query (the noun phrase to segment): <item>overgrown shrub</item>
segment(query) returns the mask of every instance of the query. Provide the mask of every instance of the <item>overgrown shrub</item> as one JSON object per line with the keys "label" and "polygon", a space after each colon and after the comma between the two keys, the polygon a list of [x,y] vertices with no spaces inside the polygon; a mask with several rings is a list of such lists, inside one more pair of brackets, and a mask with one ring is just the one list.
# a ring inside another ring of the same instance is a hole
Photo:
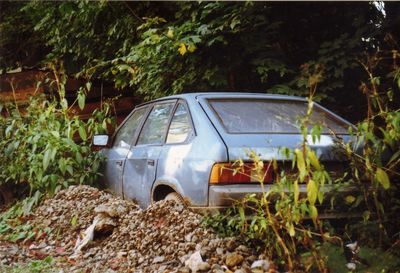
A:
{"label": "overgrown shrub", "polygon": [[[360,62],[369,77],[368,81],[361,84],[360,89],[365,94],[368,104],[368,118],[358,124],[357,129],[353,134],[363,145],[362,155],[355,154],[350,148],[353,143],[342,144],[343,150],[352,164],[352,169],[354,182],[360,185],[360,188],[364,189],[363,194],[354,198],[355,205],[365,204],[367,208],[364,212],[364,222],[351,227],[358,232],[357,237],[362,238],[368,245],[390,248],[399,244],[400,236],[398,213],[400,209],[400,124],[400,111],[397,107],[400,96],[400,68],[396,61],[400,56],[398,51],[394,50],[390,52],[378,52],[372,56],[367,56]],[[388,65],[392,69],[387,73]]]}
{"label": "overgrown shrub", "polygon": [[93,117],[86,121],[82,121],[76,116],[71,116],[68,112],[68,104],[61,94],[60,100],[50,100],[35,98],[31,99],[28,108],[22,112],[14,105],[1,105],[8,115],[0,117],[0,184],[8,183],[15,184],[28,184],[31,193],[37,190],[43,193],[48,192],[52,193],[62,188],[75,184],[92,184],[99,175],[98,169],[103,157],[98,153],[91,150],[91,139],[93,134],[107,131],[107,124],[112,121],[107,115],[110,109],[106,104],[102,111],[97,110],[93,113]]}

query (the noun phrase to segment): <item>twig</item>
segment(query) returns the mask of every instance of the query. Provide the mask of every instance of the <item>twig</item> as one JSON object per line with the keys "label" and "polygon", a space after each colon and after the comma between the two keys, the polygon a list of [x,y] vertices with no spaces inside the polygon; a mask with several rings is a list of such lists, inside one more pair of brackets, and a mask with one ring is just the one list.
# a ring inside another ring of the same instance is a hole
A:
{"label": "twig", "polygon": [[124,3],[130,11],[135,18],[139,20],[139,21],[143,23],[145,21],[137,15],[125,0]]}
{"label": "twig", "polygon": [[13,95],[13,97],[16,109],[20,117],[21,115],[21,113],[20,113],[16,97],[16,94],[14,84],[14,79],[13,77],[10,81],[9,79],[9,83],[11,87]]}

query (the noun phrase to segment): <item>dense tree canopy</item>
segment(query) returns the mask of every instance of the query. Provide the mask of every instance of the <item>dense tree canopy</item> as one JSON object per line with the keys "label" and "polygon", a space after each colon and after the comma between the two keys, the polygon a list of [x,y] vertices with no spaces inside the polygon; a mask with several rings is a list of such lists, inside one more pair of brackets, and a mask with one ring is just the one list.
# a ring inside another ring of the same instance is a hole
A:
{"label": "dense tree canopy", "polygon": [[128,87],[148,98],[152,98],[189,91],[251,91],[290,94],[303,96],[308,94],[310,85],[317,88],[316,97],[340,111],[351,107],[352,112],[361,112],[365,104],[358,86],[365,77],[359,62],[368,53],[393,49],[399,51],[400,5],[394,2],[381,3],[359,2],[133,2],[43,2],[1,2],[1,57],[0,64],[4,71],[17,66],[43,66],[47,63],[62,60],[69,74],[89,78],[95,77],[113,81],[117,87]]}

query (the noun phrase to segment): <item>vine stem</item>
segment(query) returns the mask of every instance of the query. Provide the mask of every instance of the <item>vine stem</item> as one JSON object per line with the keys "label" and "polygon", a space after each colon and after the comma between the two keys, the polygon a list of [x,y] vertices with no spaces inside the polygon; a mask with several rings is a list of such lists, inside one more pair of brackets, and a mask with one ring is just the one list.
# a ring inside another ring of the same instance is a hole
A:
{"label": "vine stem", "polygon": [[20,117],[21,115],[21,113],[20,113],[16,97],[16,92],[14,84],[14,78],[10,80],[9,79],[9,83],[11,87],[13,95],[14,103],[17,111]]}

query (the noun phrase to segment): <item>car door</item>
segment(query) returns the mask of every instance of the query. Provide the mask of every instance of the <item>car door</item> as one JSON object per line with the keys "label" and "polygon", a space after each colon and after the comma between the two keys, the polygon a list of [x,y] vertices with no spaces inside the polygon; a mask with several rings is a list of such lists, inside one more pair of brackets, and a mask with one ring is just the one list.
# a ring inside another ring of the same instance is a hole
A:
{"label": "car door", "polygon": [[107,162],[105,168],[105,177],[106,183],[111,190],[118,195],[122,195],[123,191],[122,176],[126,158],[130,151],[131,146],[136,137],[138,133],[137,131],[146,113],[147,107],[141,107],[134,110],[123,123],[118,129],[114,137],[112,147],[106,151]]}
{"label": "car door", "polygon": [[130,151],[127,156],[125,167],[123,173],[123,181],[124,197],[127,198],[136,200],[143,208],[150,204],[150,195],[151,187],[155,179],[156,170],[158,158],[165,140],[167,129],[176,100],[169,100],[155,103],[152,108],[141,130],[135,145],[131,147]]}

